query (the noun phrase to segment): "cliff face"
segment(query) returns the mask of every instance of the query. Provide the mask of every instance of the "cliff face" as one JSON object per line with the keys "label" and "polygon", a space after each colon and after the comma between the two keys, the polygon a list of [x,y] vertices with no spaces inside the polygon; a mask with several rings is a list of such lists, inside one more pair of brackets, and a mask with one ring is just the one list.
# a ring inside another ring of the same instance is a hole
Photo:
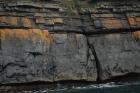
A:
{"label": "cliff face", "polygon": [[140,2],[136,0],[130,1],[125,0],[121,1],[105,0],[107,1],[93,1],[89,8],[84,8],[80,14],[78,10],[76,15],[67,15],[65,9],[59,6],[60,0],[41,1],[31,2],[21,2],[24,0],[17,2],[16,0],[12,2],[8,2],[1,1],[0,4],[0,77],[0,84],[19,83],[25,83],[37,81],[42,81],[51,82],[67,80],[78,80],[93,81],[110,79],[114,77],[121,76],[131,73],[140,73],[140,12]]}

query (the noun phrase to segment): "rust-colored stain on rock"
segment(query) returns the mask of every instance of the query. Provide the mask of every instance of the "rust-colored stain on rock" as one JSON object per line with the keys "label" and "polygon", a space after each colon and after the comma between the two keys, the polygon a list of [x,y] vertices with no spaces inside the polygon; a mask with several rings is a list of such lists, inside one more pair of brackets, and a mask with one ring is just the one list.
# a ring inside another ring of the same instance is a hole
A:
{"label": "rust-colored stain on rock", "polygon": [[11,25],[15,25],[13,26],[17,25],[17,17],[7,17],[1,16],[0,19],[0,23],[8,24]]}
{"label": "rust-colored stain on rock", "polygon": [[[18,26],[19,25],[18,21],[18,17],[13,17],[9,16],[11,17],[7,16],[1,16],[0,19],[0,24],[4,24],[14,26]],[[21,22],[24,28],[25,27],[31,28],[32,27],[32,23],[31,19],[30,19],[26,17],[21,17]]]}
{"label": "rust-colored stain on rock", "polygon": [[23,16],[22,21],[24,27],[28,27],[28,28],[32,27],[32,23],[30,19],[25,17],[24,18]]}
{"label": "rust-colored stain on rock", "polygon": [[122,28],[122,25],[120,20],[112,18],[106,18],[108,19],[104,19],[103,18],[102,23],[104,27],[109,29],[112,28]]}
{"label": "rust-colored stain on rock", "polygon": [[130,25],[135,26],[133,25],[137,25],[136,18],[134,17],[128,17],[128,21]]}
{"label": "rust-colored stain on rock", "polygon": [[132,32],[132,36],[136,39],[140,39],[140,31],[135,31],[137,32]]}
{"label": "rust-colored stain on rock", "polygon": [[32,40],[34,42],[41,40],[44,42],[49,43],[51,43],[52,39],[51,41],[51,37],[48,31],[49,30],[42,31],[44,30],[38,29],[0,29],[0,36],[1,40],[11,39],[14,38],[22,40]]}

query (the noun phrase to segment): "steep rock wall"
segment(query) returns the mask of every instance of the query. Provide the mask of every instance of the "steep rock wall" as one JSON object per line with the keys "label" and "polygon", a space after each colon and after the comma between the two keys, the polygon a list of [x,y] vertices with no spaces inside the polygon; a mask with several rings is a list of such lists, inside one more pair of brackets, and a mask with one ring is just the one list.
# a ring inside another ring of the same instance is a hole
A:
{"label": "steep rock wall", "polygon": [[[1,42],[1,51],[0,49],[1,57],[1,62],[0,60],[1,66],[1,71],[0,69],[1,77],[1,83],[21,83],[37,81],[43,81],[52,82],[62,80],[79,80],[96,81],[97,74],[96,71],[96,65],[94,61],[89,61],[88,57],[88,49],[86,37],[84,35],[80,34],[71,33],[67,34],[47,34],[50,36],[47,38],[50,42],[44,40],[40,34],[36,33],[35,32],[35,31],[31,29],[23,30],[22,33],[24,33],[32,31],[29,36],[25,38],[21,38],[20,34],[16,34],[16,31],[21,31],[21,29],[14,29],[11,31],[11,29],[7,29],[3,32],[8,32],[8,34],[6,34],[7,38],[3,39],[5,37],[2,37]],[[45,32],[40,32],[41,30],[36,29],[37,32],[45,34],[43,33]],[[14,34],[9,35],[10,32]],[[28,35],[27,33],[26,36]]]}
{"label": "steep rock wall", "polygon": [[110,79],[114,77],[121,76],[131,73],[140,73],[140,62],[139,64],[140,56],[140,3],[138,0],[128,1],[127,0],[119,1],[108,0],[104,1],[99,1],[91,3],[90,7],[86,8],[81,11],[77,11],[76,15],[67,15],[65,9],[58,4],[61,0],[42,1],[30,2],[15,1],[11,2],[3,2],[3,0],[0,3],[0,68],[0,83],[4,84],[15,83],[27,83],[37,81],[42,81],[51,82],[60,81],[75,80],[94,81]]}
{"label": "steep rock wall", "polygon": [[121,76],[125,75],[129,73],[139,73],[140,71],[139,63],[140,57],[140,48],[139,41],[135,40],[131,34],[132,33],[125,33],[117,34],[119,33],[115,33],[111,34],[105,34],[97,35],[89,37],[89,41],[91,45],[93,45],[95,47],[95,51],[97,55],[99,61],[98,61],[100,66],[100,70],[101,72],[99,74],[101,80],[104,80],[112,77]]}

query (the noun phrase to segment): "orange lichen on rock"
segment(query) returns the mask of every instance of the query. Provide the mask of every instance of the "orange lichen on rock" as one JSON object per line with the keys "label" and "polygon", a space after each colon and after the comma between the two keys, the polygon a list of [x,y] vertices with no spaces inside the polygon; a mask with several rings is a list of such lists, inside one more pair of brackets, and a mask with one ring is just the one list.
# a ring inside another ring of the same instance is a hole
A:
{"label": "orange lichen on rock", "polygon": [[24,40],[29,39],[30,36],[31,38],[31,34],[30,30],[26,29],[27,30],[23,29],[14,29],[13,32],[15,33],[15,37],[21,39],[22,40],[26,39]]}
{"label": "orange lichen on rock", "polygon": [[[18,17],[10,17],[4,16],[0,16],[0,23],[14,26],[18,26]],[[21,20],[24,28],[25,27],[31,28],[32,27],[32,23],[31,19],[30,19],[26,17],[21,17]]]}
{"label": "orange lichen on rock", "polygon": [[135,17],[128,17],[128,21],[131,26],[132,24],[132,26],[137,24],[136,19]]}
{"label": "orange lichen on rock", "polygon": [[17,17],[7,17],[1,16],[0,19],[0,23],[8,24],[11,25],[15,25],[13,26],[17,25]]}
{"label": "orange lichen on rock", "polygon": [[14,32],[10,29],[0,29],[0,39],[3,40],[8,39],[12,37],[14,37]]}
{"label": "orange lichen on rock", "polygon": [[26,27],[31,28],[32,26],[32,24],[31,19],[24,17],[23,19],[22,17],[22,22],[24,27]]}
{"label": "orange lichen on rock", "polygon": [[0,39],[3,40],[10,39],[14,38],[22,40],[32,40],[33,42],[40,41],[40,40],[47,43],[51,43],[52,39],[51,41],[51,37],[48,31],[46,30],[44,31],[40,29],[0,29]]}
{"label": "orange lichen on rock", "polygon": [[8,23],[11,25],[17,25],[17,17],[9,17]]}
{"label": "orange lichen on rock", "polygon": [[140,31],[135,31],[137,32],[132,32],[132,36],[136,39],[140,39]]}
{"label": "orange lichen on rock", "polygon": [[103,18],[102,23],[105,28],[111,29],[115,28],[114,29],[118,28],[122,28],[122,25],[120,20],[119,19],[107,18],[108,19],[104,19]]}
{"label": "orange lichen on rock", "polygon": [[44,30],[36,29],[31,29],[32,39],[34,41],[38,40],[39,39],[40,39],[48,43],[51,43],[52,39],[51,41],[51,37],[48,31],[46,30],[42,31]]}

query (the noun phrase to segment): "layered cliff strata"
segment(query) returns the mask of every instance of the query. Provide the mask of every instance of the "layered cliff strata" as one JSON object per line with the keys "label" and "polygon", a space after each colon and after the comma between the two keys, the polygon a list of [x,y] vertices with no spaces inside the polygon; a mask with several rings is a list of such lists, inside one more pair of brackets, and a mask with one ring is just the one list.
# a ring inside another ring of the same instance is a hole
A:
{"label": "layered cliff strata", "polygon": [[62,7],[59,6],[59,0],[54,1],[26,2],[13,2],[5,2],[1,1],[0,6],[0,77],[0,84],[19,83],[25,83],[39,81],[53,82],[57,81],[74,80],[94,81],[110,79],[117,76],[122,76],[131,73],[140,73],[140,33],[140,2],[136,0],[137,1],[113,1],[113,0],[93,2],[92,7],[84,8],[81,13],[77,9],[77,14],[73,15],[67,15],[66,10]]}

